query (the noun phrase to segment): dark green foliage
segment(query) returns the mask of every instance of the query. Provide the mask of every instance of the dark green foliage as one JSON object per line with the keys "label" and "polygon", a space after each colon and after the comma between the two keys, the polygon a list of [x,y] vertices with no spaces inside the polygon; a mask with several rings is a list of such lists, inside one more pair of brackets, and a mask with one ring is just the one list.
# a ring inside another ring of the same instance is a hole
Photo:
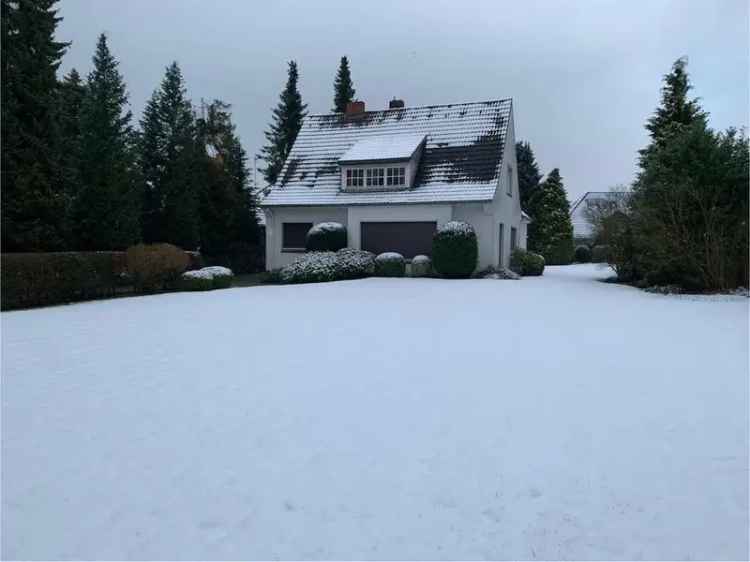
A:
{"label": "dark green foliage", "polygon": [[233,283],[234,277],[233,275],[214,275],[212,282],[212,287],[215,289],[220,289],[227,288],[231,287]]}
{"label": "dark green foliage", "polygon": [[324,223],[320,223],[312,227],[308,232],[306,238],[306,251],[337,251],[347,246],[347,230],[342,224],[333,222],[328,222]]}
{"label": "dark green foliage", "polygon": [[375,275],[379,277],[404,277],[405,273],[405,261],[402,255],[393,252],[389,252],[378,255],[375,259]]}
{"label": "dark green foliage", "polygon": [[110,53],[105,34],[99,37],[93,61],[94,67],[88,78],[81,104],[79,125],[80,132],[77,179],[81,182],[73,200],[73,229],[77,248],[85,250],[102,250],[123,249],[140,240],[139,210],[140,199],[135,178],[134,134],[130,124],[132,116],[127,107],[127,96],[124,82],[118,70],[118,63]]}
{"label": "dark green foliage", "polygon": [[297,87],[299,75],[296,62],[291,60],[288,64],[288,77],[286,85],[280,97],[279,103],[273,111],[272,122],[265,134],[268,144],[261,149],[261,157],[266,161],[266,168],[262,170],[265,179],[268,184],[274,184],[295,141],[306,115],[306,104],[302,104],[302,99]]}
{"label": "dark green foliage", "polygon": [[203,163],[203,184],[200,188],[201,250],[213,264],[226,266],[238,273],[256,272],[263,267],[260,249],[262,238],[256,215],[257,204],[248,184],[247,156],[236,134],[229,110],[231,106],[219,100],[215,100],[209,104],[202,104],[201,118],[197,120],[198,144],[202,149],[201,156]]}
{"label": "dark green foliage", "polygon": [[748,284],[748,139],[731,129],[725,133],[716,133],[708,128],[706,115],[695,100],[687,99],[690,88],[685,59],[679,59],[673,66],[671,73],[665,76],[661,104],[645,125],[651,136],[651,143],[640,152],[640,168],[628,209],[600,219],[598,227],[599,241],[607,246],[607,260],[622,281],[632,282],[639,286],[658,285],[676,285],[685,290],[725,290]]}
{"label": "dark green foliage", "polygon": [[515,248],[511,254],[510,269],[519,275],[528,276],[539,276],[543,274],[545,263],[544,257],[539,254],[527,251],[521,248]]}
{"label": "dark green foliage", "polygon": [[575,248],[575,261],[579,263],[586,263],[590,262],[592,257],[591,250],[587,245],[580,245]]}
{"label": "dark green foliage", "polygon": [[446,277],[453,278],[469,278],[476,268],[478,256],[478,244],[476,234],[472,226],[465,222],[453,221],[439,227],[433,238],[432,251],[432,264],[436,272]]}
{"label": "dark green foliage", "polygon": [[125,256],[123,252],[105,252],[87,253],[61,252],[57,253],[5,253],[0,256],[0,270],[2,289],[2,310],[57,304],[114,295],[116,290],[122,283],[125,270]]}
{"label": "dark green foliage", "polygon": [[573,258],[573,230],[569,212],[570,207],[559,171],[556,167],[550,173],[534,194],[530,202],[533,222],[529,225],[528,240],[529,249],[544,256],[546,263],[553,265],[562,265],[569,264]]}
{"label": "dark green foliage", "polygon": [[201,154],[203,149],[197,145],[196,125],[192,106],[186,96],[186,90],[182,74],[177,63],[173,62],[167,69],[159,90],[155,91],[147,104],[141,124],[142,132],[140,143],[140,164],[143,187],[143,238],[148,242],[167,241],[185,248],[198,247],[200,234],[199,191],[203,175]]}
{"label": "dark green foliage", "polygon": [[160,243],[162,244],[139,244],[129,248],[126,253],[127,270],[132,279],[136,292],[152,292],[174,288],[178,285],[180,276],[186,269],[190,262],[187,254],[179,248],[170,244]]}
{"label": "dark green foliage", "polygon": [[56,0],[41,0],[14,2],[2,0],[0,4],[2,33],[1,82],[2,91],[1,128],[2,136],[1,177],[2,251],[36,251],[65,248],[70,236],[65,219],[68,206],[63,181],[64,175],[61,160],[61,138],[57,119],[58,105],[58,87],[56,72],[68,44],[54,40],[56,27],[60,20],[53,8]]}
{"label": "dark green foliage", "polygon": [[213,278],[188,275],[192,272],[185,272],[180,278],[179,284],[178,286],[181,291],[205,291],[215,289]]}
{"label": "dark green foliage", "polygon": [[353,100],[356,90],[354,89],[350,71],[348,58],[344,56],[340,59],[340,63],[334,83],[334,105],[333,112],[343,113],[345,111],[347,104]]}
{"label": "dark green foliage", "polygon": [[529,202],[539,187],[542,176],[541,174],[532,149],[529,143],[520,141],[516,143],[516,153],[519,191],[521,208],[528,213],[531,213]]}
{"label": "dark green foliage", "polygon": [[591,251],[591,263],[606,263],[608,260],[609,249],[607,245],[604,244],[594,245]]}
{"label": "dark green foliage", "polygon": [[[68,207],[66,211],[66,217],[70,217],[73,210],[73,204],[78,195],[81,184],[80,172],[81,168],[81,130],[80,123],[81,111],[86,90],[85,85],[76,69],[72,69],[63,79],[59,86],[58,105],[58,120],[63,149],[61,155],[62,180],[63,184],[62,188]],[[66,226],[67,231],[71,230],[73,226]],[[71,244],[75,244],[75,240],[71,240]]]}

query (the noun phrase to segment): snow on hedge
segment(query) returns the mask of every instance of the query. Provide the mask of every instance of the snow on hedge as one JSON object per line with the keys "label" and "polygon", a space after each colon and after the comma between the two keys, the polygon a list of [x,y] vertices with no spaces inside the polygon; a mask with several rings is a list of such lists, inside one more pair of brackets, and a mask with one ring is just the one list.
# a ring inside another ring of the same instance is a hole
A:
{"label": "snow on hedge", "polygon": [[385,252],[380,254],[375,258],[377,262],[399,262],[404,261],[404,257],[400,254],[395,252]]}
{"label": "snow on hedge", "polygon": [[335,232],[346,231],[346,227],[340,223],[336,222],[324,222],[314,225],[308,232],[309,235],[315,235],[330,232]]}
{"label": "snow on hedge", "polygon": [[182,274],[181,277],[186,280],[198,279],[207,280],[212,280],[214,276],[213,272],[208,271],[204,268],[205,269],[187,271]]}
{"label": "snow on hedge", "polygon": [[213,276],[233,276],[232,270],[226,267],[220,266],[208,266],[210,267],[205,267],[200,270],[201,271],[210,273]]}
{"label": "snow on hedge", "polygon": [[437,232],[442,233],[451,234],[470,235],[475,234],[473,227],[469,223],[462,221],[450,221],[441,225],[437,228]]}

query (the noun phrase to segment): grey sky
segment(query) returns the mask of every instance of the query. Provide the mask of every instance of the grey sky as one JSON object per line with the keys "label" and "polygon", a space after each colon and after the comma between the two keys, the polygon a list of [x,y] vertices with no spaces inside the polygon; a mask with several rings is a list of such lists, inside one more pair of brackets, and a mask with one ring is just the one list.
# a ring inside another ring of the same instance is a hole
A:
{"label": "grey sky", "polygon": [[677,57],[687,54],[694,91],[710,114],[714,129],[748,125],[748,4],[746,0],[513,2],[500,1],[308,2],[219,0],[62,0],[58,6],[63,20],[57,31],[60,39],[73,42],[61,68],[65,72],[74,66],[86,75],[98,33],[105,31],[127,82],[132,109],[137,118],[171,60],[180,62],[192,100],[219,98],[233,105],[233,115],[247,153],[254,154],[264,142],[263,134],[286,78],[286,61],[296,59],[300,67],[300,91],[311,113],[327,113],[332,105],[332,82],[341,55],[349,55],[358,98],[365,100],[368,109],[382,109],[394,95],[412,106],[513,97],[517,137],[531,142],[544,173],[559,166],[571,201],[587,190],[601,190],[633,179],[636,151],[647,142],[643,124],[658,102],[661,77]]}

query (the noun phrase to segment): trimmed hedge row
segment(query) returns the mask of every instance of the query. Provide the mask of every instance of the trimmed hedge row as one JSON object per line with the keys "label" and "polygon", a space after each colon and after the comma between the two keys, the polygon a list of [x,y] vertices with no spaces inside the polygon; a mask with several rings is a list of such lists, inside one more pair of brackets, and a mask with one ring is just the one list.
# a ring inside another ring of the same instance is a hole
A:
{"label": "trimmed hedge row", "polygon": [[432,250],[432,265],[436,271],[446,277],[453,278],[468,278],[476,270],[478,255],[478,245],[476,233],[470,224],[462,221],[450,221],[439,227],[433,237]]}
{"label": "trimmed hedge row", "polygon": [[55,253],[20,253],[4,254],[0,255],[1,309],[6,310],[85,300],[114,295],[118,287],[129,284],[126,273],[126,258],[124,252],[57,252]]}
{"label": "trimmed hedge row", "polygon": [[[173,246],[169,249],[147,250],[135,246],[128,252],[65,252],[43,253],[5,253],[0,256],[0,309],[9,310],[88,300],[141,291],[146,292],[176,287],[180,273],[186,269],[194,269],[202,267],[202,259],[199,253],[183,251]],[[171,256],[171,263],[165,263],[159,259],[165,255]],[[183,268],[175,274],[178,265]],[[162,270],[166,267],[170,270],[166,273]]]}

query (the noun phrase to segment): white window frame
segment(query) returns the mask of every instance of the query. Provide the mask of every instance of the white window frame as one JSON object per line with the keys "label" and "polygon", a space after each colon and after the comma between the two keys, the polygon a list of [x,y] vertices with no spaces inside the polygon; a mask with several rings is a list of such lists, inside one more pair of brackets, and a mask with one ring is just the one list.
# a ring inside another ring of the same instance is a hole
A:
{"label": "white window frame", "polygon": [[406,186],[406,167],[388,167],[386,175],[386,185],[391,187]]}
{"label": "white window frame", "polygon": [[347,187],[364,187],[364,182],[365,170],[361,168],[351,168],[346,170],[346,183]]}

